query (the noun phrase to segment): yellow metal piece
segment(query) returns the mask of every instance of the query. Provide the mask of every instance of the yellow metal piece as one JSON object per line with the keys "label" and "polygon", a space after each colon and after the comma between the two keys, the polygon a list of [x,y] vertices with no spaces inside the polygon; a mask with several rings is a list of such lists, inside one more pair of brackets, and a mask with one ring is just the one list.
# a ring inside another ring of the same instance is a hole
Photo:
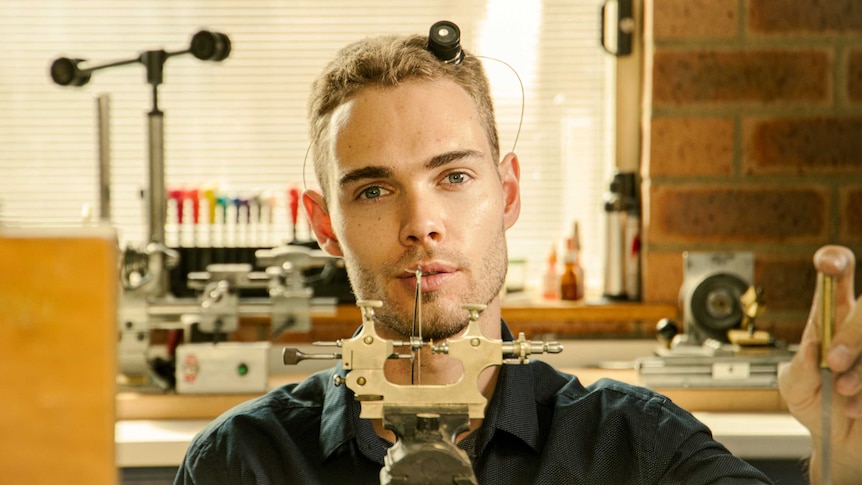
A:
{"label": "yellow metal piece", "polygon": [[827,276],[820,273],[818,276],[821,281],[820,320],[820,340],[821,344],[820,363],[820,368],[829,368],[826,359],[828,350],[831,345],[835,316],[834,317],[835,307],[835,278],[831,276]]}
{"label": "yellow metal piece", "polygon": [[819,272],[818,277],[821,294],[819,302],[820,322],[820,358],[821,380],[821,447],[820,451],[821,471],[821,485],[831,485],[832,415],[832,373],[827,362],[827,355],[831,344],[835,321],[835,278]]}

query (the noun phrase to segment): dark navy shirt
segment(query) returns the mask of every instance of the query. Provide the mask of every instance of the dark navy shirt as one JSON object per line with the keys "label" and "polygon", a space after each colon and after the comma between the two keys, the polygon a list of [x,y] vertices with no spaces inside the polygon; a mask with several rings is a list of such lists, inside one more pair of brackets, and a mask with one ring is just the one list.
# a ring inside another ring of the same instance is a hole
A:
{"label": "dark navy shirt", "polygon": [[[577,378],[560,372],[541,361],[523,365],[503,365],[482,426],[458,443],[470,455],[479,484],[735,484],[770,483],[768,478],[752,466],[734,456],[713,439],[708,428],[665,397],[646,389],[606,379],[584,388]],[[360,406],[346,385],[334,386],[333,375],[345,373],[339,366],[314,374],[301,383],[283,386],[225,413],[202,430],[191,443],[174,484],[379,484],[388,442],[377,436],[370,421],[359,418]],[[504,339],[512,337],[504,326]]]}

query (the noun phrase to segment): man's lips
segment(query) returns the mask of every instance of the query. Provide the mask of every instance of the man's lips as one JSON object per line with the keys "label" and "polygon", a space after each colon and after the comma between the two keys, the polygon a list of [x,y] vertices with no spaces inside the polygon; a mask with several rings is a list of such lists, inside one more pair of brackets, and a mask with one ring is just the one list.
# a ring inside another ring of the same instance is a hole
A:
{"label": "man's lips", "polygon": [[416,270],[421,267],[422,271],[421,288],[423,292],[439,290],[456,275],[458,269],[453,266],[445,263],[433,263],[417,264],[405,269],[404,274],[397,276],[404,286],[411,291],[415,291],[416,285]]}

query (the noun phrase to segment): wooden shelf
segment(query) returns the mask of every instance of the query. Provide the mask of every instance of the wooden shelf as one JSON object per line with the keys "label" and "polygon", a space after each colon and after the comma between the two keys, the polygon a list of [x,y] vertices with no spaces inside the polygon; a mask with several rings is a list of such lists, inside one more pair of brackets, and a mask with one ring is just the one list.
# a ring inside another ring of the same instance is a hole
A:
{"label": "wooden shelf", "polygon": [[655,328],[658,321],[664,318],[676,319],[678,315],[677,306],[666,304],[604,302],[595,304],[580,302],[532,302],[504,305],[501,315],[514,333],[523,332],[530,338],[546,335],[556,338],[576,337],[585,338],[650,338],[655,336]]}
{"label": "wooden shelf", "polygon": [[[662,318],[678,319],[678,308],[674,305],[662,303],[648,303],[610,302],[592,303],[559,301],[537,302],[514,300],[503,304],[502,317],[514,333],[523,332],[530,338],[543,335],[550,335],[558,337],[621,338],[652,338],[655,334],[655,325]],[[334,340],[351,336],[361,321],[360,309],[354,305],[338,305],[333,314],[313,316],[311,331],[302,333],[285,333],[274,339],[273,342],[309,342],[321,340]],[[252,341],[264,339],[269,334],[269,320],[264,318],[243,318],[240,330],[233,336],[236,341]]]}
{"label": "wooden shelf", "polygon": [[601,322],[624,321],[649,321],[656,322],[663,318],[677,318],[678,310],[676,305],[652,303],[605,302],[595,303],[553,301],[551,302],[521,302],[505,304],[502,309],[502,314],[507,323],[528,323],[532,321],[550,320],[565,322],[579,322],[588,321]]}

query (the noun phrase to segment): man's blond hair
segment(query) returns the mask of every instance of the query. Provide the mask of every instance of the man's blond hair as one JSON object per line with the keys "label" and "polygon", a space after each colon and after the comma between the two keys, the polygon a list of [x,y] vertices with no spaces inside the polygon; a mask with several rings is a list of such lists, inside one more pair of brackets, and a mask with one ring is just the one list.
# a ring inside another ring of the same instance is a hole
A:
{"label": "man's blond hair", "polygon": [[481,118],[492,152],[494,163],[499,161],[499,143],[488,79],[480,61],[468,53],[461,64],[448,64],[439,60],[426,49],[427,36],[412,35],[408,36],[385,36],[369,38],[348,45],[339,52],[313,84],[308,109],[312,157],[316,175],[321,186],[324,197],[328,197],[328,169],[332,162],[330,120],[334,110],[366,87],[393,88],[406,81],[449,79],[463,88],[473,100]]}

